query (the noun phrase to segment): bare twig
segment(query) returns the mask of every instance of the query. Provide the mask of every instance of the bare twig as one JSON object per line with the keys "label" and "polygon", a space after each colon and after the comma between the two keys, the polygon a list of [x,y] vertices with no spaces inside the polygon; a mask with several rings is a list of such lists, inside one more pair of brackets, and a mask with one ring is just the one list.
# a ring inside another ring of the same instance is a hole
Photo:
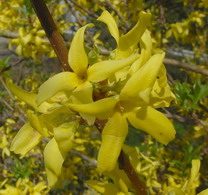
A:
{"label": "bare twig", "polygon": [[166,58],[165,57],[164,62],[165,64],[181,68],[191,71],[202,74],[208,76],[208,69],[206,69],[199,67],[200,66],[184,63],[183,63],[174,59]]}
{"label": "bare twig", "polygon": [[1,37],[10,38],[17,38],[18,37],[18,33],[16,32],[7,32],[0,30],[0,35]]}
{"label": "bare twig", "polygon": [[33,7],[46,33],[53,48],[57,55],[57,56],[61,63],[64,70],[67,71],[71,71],[71,69],[68,63],[68,50],[61,35],[58,30],[52,17],[46,5],[43,0],[30,0]]}
{"label": "bare twig", "polygon": [[[96,14],[86,9],[74,1],[72,0],[68,0],[69,1],[74,5],[78,7],[80,9],[86,13],[90,16],[97,19],[99,16]],[[65,0],[66,3],[68,1],[66,0]]]}
{"label": "bare twig", "polygon": [[108,6],[116,13],[124,24],[126,28],[129,28],[128,22],[126,20],[122,15],[113,5],[109,0],[107,0],[105,1]]}
{"label": "bare twig", "polygon": [[2,98],[0,98],[0,102],[2,102],[9,110],[14,111],[14,109]]}
{"label": "bare twig", "polygon": [[85,161],[89,163],[91,163],[89,164],[93,167],[96,167],[97,165],[97,161],[94,159],[89,158],[88,156],[79,152],[75,150],[70,150],[70,154],[71,153],[77,156],[78,156],[84,160]]}

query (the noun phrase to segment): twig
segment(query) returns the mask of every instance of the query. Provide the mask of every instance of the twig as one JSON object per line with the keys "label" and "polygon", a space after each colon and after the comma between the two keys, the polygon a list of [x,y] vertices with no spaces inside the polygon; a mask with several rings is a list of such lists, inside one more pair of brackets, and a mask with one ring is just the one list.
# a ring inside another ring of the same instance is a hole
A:
{"label": "twig", "polygon": [[118,15],[121,20],[121,22],[122,20],[126,28],[130,28],[129,27],[128,23],[118,10],[117,10],[109,0],[107,0],[105,1],[108,6]]}
{"label": "twig", "polygon": [[146,187],[143,182],[139,180],[138,176],[131,164],[128,158],[124,152],[122,149],[119,157],[119,164],[125,172],[133,185],[137,195],[147,195],[147,191]]}
{"label": "twig", "polygon": [[[79,8],[83,11],[85,12],[90,16],[97,19],[99,16],[98,15],[94,13],[89,11],[74,1],[73,0],[69,0],[71,3]],[[67,0],[64,1],[67,2]]]}
{"label": "twig", "polygon": [[92,159],[85,155],[75,150],[70,150],[70,154],[71,153],[77,156],[78,156],[84,160],[85,161],[89,163],[94,167],[98,166],[97,165],[97,161],[94,159]]}
{"label": "twig", "polygon": [[2,98],[0,98],[0,102],[2,102],[9,110],[14,111],[14,109]]}
{"label": "twig", "polygon": [[208,76],[208,69],[206,69],[199,67],[200,66],[184,63],[183,63],[174,59],[166,58],[165,57],[164,62],[165,64],[178,67],[181,68],[191,71],[202,74]]}
{"label": "twig", "polygon": [[71,71],[71,69],[68,63],[68,50],[61,35],[58,30],[52,17],[46,5],[43,0],[30,0],[33,7],[40,21],[53,48],[56,53],[58,58],[60,61],[62,66],[65,71]]}
{"label": "twig", "polygon": [[0,35],[1,37],[10,38],[17,38],[18,37],[18,33],[16,32],[7,32],[0,30]]}
{"label": "twig", "polygon": [[[15,99],[13,95],[8,89],[6,86],[5,82],[4,81],[0,75],[0,81],[7,92],[13,101],[15,101]],[[22,115],[19,115],[20,120],[23,122],[25,122],[26,115],[25,114],[22,108],[17,104],[16,105],[16,106],[19,110]]]}

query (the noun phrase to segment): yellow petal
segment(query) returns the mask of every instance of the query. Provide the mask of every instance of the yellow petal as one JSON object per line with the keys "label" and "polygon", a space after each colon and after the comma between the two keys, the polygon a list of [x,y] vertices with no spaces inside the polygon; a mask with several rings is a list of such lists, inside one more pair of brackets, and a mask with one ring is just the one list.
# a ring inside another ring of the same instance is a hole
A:
{"label": "yellow petal", "polygon": [[107,183],[94,180],[90,180],[86,181],[87,184],[88,185],[92,188],[96,190],[98,192],[103,194],[104,195],[117,195],[119,192],[120,191],[118,187],[112,183]]}
{"label": "yellow petal", "polygon": [[124,118],[120,112],[115,112],[113,115],[106,124],[102,132],[102,141],[98,156],[98,161],[97,168],[99,172],[109,172],[113,170],[115,168],[123,143],[124,142],[128,132],[128,124],[126,120],[126,118]]}
{"label": "yellow petal", "polygon": [[101,15],[97,20],[102,22],[106,24],[110,33],[114,38],[118,45],[119,39],[119,31],[116,23],[114,19],[110,13],[106,10],[104,11],[103,11]]}
{"label": "yellow petal", "polygon": [[150,57],[152,53],[152,40],[151,36],[150,31],[146,29],[141,38],[140,45],[141,49],[141,53],[144,53],[143,58],[142,64],[146,63]]}
{"label": "yellow petal", "polygon": [[171,194],[176,195],[186,195],[186,193],[184,193],[181,189],[174,187],[172,187],[168,186],[167,192],[166,190],[167,195],[173,195]]}
{"label": "yellow petal", "polygon": [[6,81],[6,85],[8,89],[22,101],[31,106],[35,109],[37,108],[37,102],[36,104],[35,100],[37,96],[38,95],[30,92],[28,92],[20,88],[13,83],[12,80],[8,79]]}
{"label": "yellow petal", "polygon": [[59,149],[57,142],[56,142],[55,138],[52,138],[48,143],[45,148],[44,151],[44,159],[46,170],[47,178],[49,186],[54,187],[52,186],[56,186],[59,182],[59,178],[61,174],[62,167],[64,160],[64,159]]}
{"label": "yellow petal", "polygon": [[77,76],[76,74],[69,72],[64,72],[57,74],[50,78],[40,86],[38,93],[37,99],[36,100],[38,105],[39,105],[46,100],[52,97],[56,94],[61,91],[71,91],[81,83],[81,82]]}
{"label": "yellow petal", "polygon": [[60,106],[56,107],[50,110],[46,113],[41,115],[41,117],[45,124],[47,124],[48,129],[54,129],[52,128],[57,127],[59,126],[63,123],[65,123],[69,121],[74,117],[72,111],[68,108],[64,106]]}
{"label": "yellow petal", "polygon": [[146,13],[142,11],[139,16],[140,16],[139,20],[135,26],[126,34],[121,36],[119,40],[119,46],[117,50],[117,55],[118,57],[122,56],[127,57],[137,45],[140,40],[142,35],[146,29],[150,22],[151,16],[151,14],[147,13]]}
{"label": "yellow petal", "polygon": [[60,126],[56,128],[54,128],[54,137],[57,143],[61,153],[63,154],[61,155],[65,158],[67,153],[73,146],[73,137],[76,130],[78,126],[77,122],[73,121],[74,122],[65,123]]}
{"label": "yellow petal", "polygon": [[208,189],[202,191],[198,194],[196,195],[207,195],[208,193]]}
{"label": "yellow petal", "polygon": [[44,137],[48,137],[49,135],[47,128],[45,127],[43,122],[39,116],[35,114],[34,113],[34,112],[30,110],[27,112],[27,116],[29,121],[32,128],[37,131]]}
{"label": "yellow petal", "polygon": [[164,57],[164,53],[160,54],[156,54],[151,57],[147,62],[147,63],[142,66],[127,82],[121,92],[121,99],[126,100],[128,100],[128,98],[134,98],[138,96],[140,98],[147,103],[149,103],[149,96],[157,76],[160,68],[162,64]]}
{"label": "yellow petal", "polygon": [[87,24],[79,29],[76,33],[72,41],[69,52],[68,57],[69,64],[72,69],[78,76],[82,77],[85,75],[88,64],[88,59],[87,55],[85,51],[84,44],[84,33],[86,28],[90,26],[92,26],[92,24]]}
{"label": "yellow petal", "polygon": [[175,100],[175,96],[174,95],[171,91],[170,86],[169,86],[167,81],[166,70],[164,65],[162,65],[159,72],[156,80],[154,84],[153,88],[151,92],[150,99],[150,105],[154,107],[155,108],[164,107],[168,107],[173,100]]}
{"label": "yellow petal", "polygon": [[36,146],[40,141],[41,137],[41,135],[31,127],[29,123],[26,123],[19,131],[16,135],[12,141],[11,145],[10,150],[13,151],[18,154],[22,154],[20,155],[23,156]]}
{"label": "yellow petal", "polygon": [[[73,92],[70,97],[71,101],[75,104],[81,104],[92,103],[93,101],[92,97],[93,93],[93,88],[91,83],[86,81],[87,82],[85,82],[77,87]],[[85,120],[86,120],[89,125],[93,125],[95,121],[95,117],[90,116],[82,113],[80,113],[81,117]]]}
{"label": "yellow petal", "polygon": [[172,140],[175,138],[175,130],[170,120],[164,115],[160,112],[151,107],[148,106],[147,108],[143,108],[136,110],[136,109],[130,112],[129,111],[128,117],[127,117],[130,123],[136,128],[144,131],[148,133],[153,136],[156,140],[166,145]]}
{"label": "yellow petal", "polygon": [[109,97],[107,98],[106,98],[96,101],[92,103],[84,104],[70,104],[72,103],[67,104],[68,107],[75,111],[86,114],[90,116],[93,116],[102,119],[104,119],[108,117],[112,114],[114,108],[117,102],[119,101],[117,97]]}
{"label": "yellow petal", "polygon": [[87,78],[89,81],[98,82],[102,81],[108,78],[116,72],[127,66],[131,65],[136,59],[137,57],[137,55],[132,55],[128,57],[123,59],[118,60],[114,60],[102,61],[94,64],[90,67],[88,68],[87,73],[88,77]]}
{"label": "yellow petal", "polygon": [[199,159],[193,159],[192,161],[192,165],[190,177],[188,181],[186,182],[182,188],[183,191],[187,191],[188,193],[188,191],[197,187],[198,187],[199,183],[199,176],[200,164],[201,164]]}

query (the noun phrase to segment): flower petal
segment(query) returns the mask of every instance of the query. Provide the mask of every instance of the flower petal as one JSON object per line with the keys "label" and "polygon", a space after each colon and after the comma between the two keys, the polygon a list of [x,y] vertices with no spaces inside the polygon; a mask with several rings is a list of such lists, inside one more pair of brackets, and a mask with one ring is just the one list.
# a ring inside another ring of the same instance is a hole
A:
{"label": "flower petal", "polygon": [[112,171],[115,168],[121,149],[127,135],[128,131],[128,124],[126,120],[126,118],[124,118],[120,112],[115,112],[113,115],[106,124],[102,132],[102,141],[98,156],[98,161],[97,168],[99,172],[108,172]]}
{"label": "flower petal", "polygon": [[17,154],[21,154],[22,157],[32,149],[39,143],[41,139],[41,135],[31,127],[29,123],[26,123],[19,131],[16,135],[12,141],[11,145],[10,150],[15,152]]}
{"label": "flower petal", "polygon": [[[73,101],[71,102],[77,104],[81,104],[92,103],[93,101],[92,97],[93,95],[93,88],[91,83],[87,81],[80,85],[74,90],[73,91],[70,97],[70,99]],[[80,113],[81,117],[88,122],[89,125],[93,125],[95,121],[95,117],[90,116],[82,113]]]}
{"label": "flower petal", "polygon": [[68,58],[69,64],[72,69],[78,76],[83,77],[85,74],[87,69],[88,63],[88,59],[87,55],[85,51],[84,44],[84,33],[86,28],[90,26],[92,26],[92,24],[87,24],[79,29],[76,33],[72,41],[68,55]]}
{"label": "flower petal", "polygon": [[119,40],[119,45],[117,51],[117,58],[121,57],[119,56],[127,57],[137,45],[139,41],[140,40],[142,35],[146,29],[150,22],[151,16],[151,14],[147,13],[146,13],[142,11],[139,16],[140,16],[139,20],[135,26],[126,34],[121,36]]}
{"label": "flower petal", "polygon": [[144,131],[148,133],[153,136],[156,140],[166,145],[172,140],[175,138],[175,130],[170,120],[164,115],[160,112],[149,106],[146,108],[136,109],[128,113],[128,114],[127,118],[132,125],[136,128]]}
{"label": "flower petal", "polygon": [[37,96],[37,94],[26,91],[20,88],[13,83],[12,80],[8,79],[6,81],[6,85],[8,89],[22,101],[31,106],[35,109],[37,108],[37,102],[36,104],[35,100]]}
{"label": "flower petal", "polygon": [[165,65],[162,65],[159,72],[157,77],[158,77],[155,82],[153,88],[151,92],[150,99],[150,105],[154,107],[155,108],[164,107],[168,107],[173,100],[175,100],[175,96],[171,91],[170,87],[167,82],[166,70],[164,66]]}
{"label": "flower petal", "polygon": [[202,191],[198,194],[196,195],[207,195],[208,193],[208,189]]}
{"label": "flower petal", "polygon": [[32,128],[37,131],[45,138],[45,137],[49,137],[49,133],[46,127],[45,127],[43,122],[39,116],[35,114],[34,113],[34,112],[30,110],[28,111],[27,112],[27,117],[29,121]]}
{"label": "flower petal", "polygon": [[121,99],[123,100],[127,100],[130,98],[134,98],[138,96],[140,98],[147,103],[149,103],[149,96],[157,76],[160,68],[162,64],[164,57],[165,54],[163,53],[161,54],[156,54],[154,55],[131,77],[130,78],[125,85],[121,92]]}
{"label": "flower petal", "polygon": [[116,104],[119,101],[117,97],[109,97],[91,103],[85,104],[70,104],[72,103],[67,104],[68,107],[75,111],[86,114],[90,116],[93,116],[101,119],[105,119],[111,115]]}
{"label": "flower petal", "polygon": [[114,19],[110,13],[106,10],[104,10],[101,15],[97,20],[102,22],[106,24],[110,33],[114,38],[117,43],[118,46],[119,38],[119,31],[116,23]]}
{"label": "flower petal", "polygon": [[193,189],[196,189],[199,185],[199,174],[200,174],[199,172],[201,163],[199,159],[193,159],[192,161],[192,165],[191,172],[189,180],[186,181],[182,188],[183,191],[188,193],[189,192]]}
{"label": "flower petal", "polygon": [[54,186],[58,185],[61,173],[62,167],[63,161],[64,163],[64,158],[61,153],[57,143],[55,139],[56,138],[52,138],[48,143],[45,148],[44,151],[44,159],[46,170],[47,178],[49,186]]}
{"label": "flower petal", "polygon": [[115,184],[111,183],[102,182],[95,180],[89,180],[85,182],[88,184],[86,185],[88,185],[92,188],[96,190],[98,192],[103,194],[104,195],[108,195],[110,194],[115,195],[113,194],[119,195],[120,190],[119,189]]}
{"label": "flower petal", "polygon": [[131,65],[136,59],[137,57],[138,56],[134,54],[126,58],[118,60],[112,60],[102,61],[94,64],[88,68],[87,72],[88,78],[86,78],[90,81],[95,82],[99,82],[104,80],[108,78],[116,72],[127,66]]}
{"label": "flower petal", "polygon": [[73,140],[74,134],[78,126],[77,122],[76,121],[72,121],[72,122],[62,124],[62,125],[56,128],[54,128],[54,137],[57,143],[61,153],[63,154],[61,155],[65,158],[67,153],[73,146]]}
{"label": "flower petal", "polygon": [[50,78],[40,86],[38,93],[37,99],[36,100],[38,105],[39,105],[46,100],[52,97],[56,94],[61,91],[71,91],[81,83],[81,82],[77,76],[77,75],[71,72],[62,72]]}

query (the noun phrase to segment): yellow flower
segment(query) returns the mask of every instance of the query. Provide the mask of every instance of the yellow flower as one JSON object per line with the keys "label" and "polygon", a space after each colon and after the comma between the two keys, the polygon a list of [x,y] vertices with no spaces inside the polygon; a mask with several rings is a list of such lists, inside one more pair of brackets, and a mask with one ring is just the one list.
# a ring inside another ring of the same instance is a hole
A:
{"label": "yellow flower", "polygon": [[[102,134],[102,142],[98,157],[98,169],[100,172],[111,171],[114,169],[124,141],[128,132],[128,122],[136,128],[147,132],[160,142],[167,145],[175,136],[175,130],[171,122],[160,112],[154,109],[154,105],[151,104],[151,92],[156,81],[164,57],[164,53],[153,55],[145,64],[130,77],[122,89],[119,96],[105,98],[92,103],[84,104],[73,104],[71,103],[67,104],[72,110],[102,119],[109,119],[104,128]],[[172,99],[163,95],[163,100],[168,106]],[[105,115],[107,111],[109,115]]]}
{"label": "yellow flower", "polygon": [[[67,153],[73,146],[72,142],[75,130],[79,127],[77,121],[71,121],[72,116],[70,110],[65,107],[52,102],[52,103],[43,102],[39,107],[35,101],[37,94],[26,91],[20,88],[13,84],[11,80],[7,80],[7,86],[10,91],[17,96],[20,100],[25,102],[32,108],[27,111],[28,121],[19,131],[16,135],[12,141],[11,145],[10,150],[15,152],[23,157],[40,142],[42,138],[52,137],[50,141],[47,144],[44,150],[44,157],[48,182],[50,186],[54,186],[59,184],[62,171],[62,166]],[[60,98],[60,94],[56,99]]]}

